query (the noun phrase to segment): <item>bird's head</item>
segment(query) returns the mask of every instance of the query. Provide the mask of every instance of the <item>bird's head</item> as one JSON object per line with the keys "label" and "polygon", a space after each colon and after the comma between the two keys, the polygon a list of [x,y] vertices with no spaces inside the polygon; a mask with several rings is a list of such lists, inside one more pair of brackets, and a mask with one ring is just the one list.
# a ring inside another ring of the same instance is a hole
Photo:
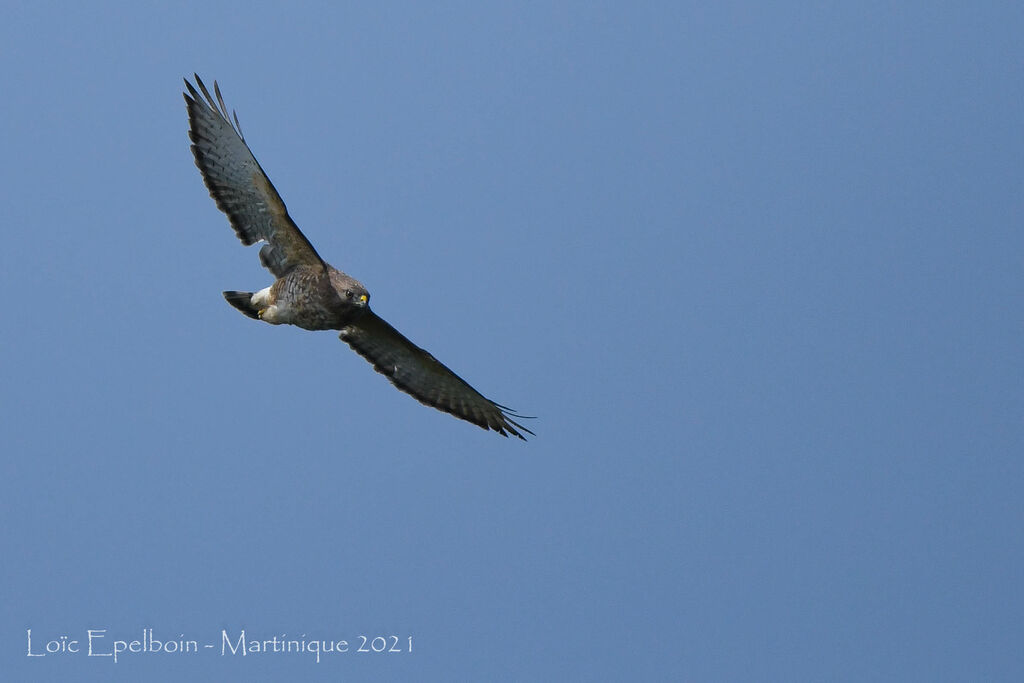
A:
{"label": "bird's head", "polygon": [[367,306],[370,294],[361,286],[357,287],[347,288],[341,293],[344,301],[348,304],[362,306]]}
{"label": "bird's head", "polygon": [[370,295],[364,286],[358,280],[338,271],[331,273],[331,284],[337,293],[343,304],[351,306],[366,307],[368,303]]}

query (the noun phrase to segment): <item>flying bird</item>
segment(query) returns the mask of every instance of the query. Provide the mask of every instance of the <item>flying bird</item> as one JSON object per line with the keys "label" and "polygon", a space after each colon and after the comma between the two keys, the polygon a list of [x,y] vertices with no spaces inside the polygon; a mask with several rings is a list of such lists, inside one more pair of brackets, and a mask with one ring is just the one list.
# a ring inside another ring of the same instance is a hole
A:
{"label": "flying bird", "polygon": [[262,264],[277,280],[258,292],[223,291],[226,301],[247,316],[273,325],[290,324],[309,330],[340,330],[340,337],[397,387],[422,403],[505,436],[511,435],[521,438],[534,433],[515,420],[525,417],[486,398],[425,350],[418,347],[370,309],[368,290],[357,280],[325,262],[289,216],[285,204],[248,147],[235,114],[230,118],[218,85],[214,81],[214,98],[197,74],[195,80],[200,92],[186,79],[187,92],[183,93],[188,113],[192,154],[211,195],[245,246],[263,242],[258,255]]}

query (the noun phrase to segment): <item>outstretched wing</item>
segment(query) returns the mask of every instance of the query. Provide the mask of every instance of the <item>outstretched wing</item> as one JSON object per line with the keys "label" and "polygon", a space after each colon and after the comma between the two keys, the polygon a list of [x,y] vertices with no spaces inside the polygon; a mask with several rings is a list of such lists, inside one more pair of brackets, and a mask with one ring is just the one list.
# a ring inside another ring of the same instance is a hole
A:
{"label": "outstretched wing", "polygon": [[421,402],[487,429],[491,429],[505,436],[511,434],[525,440],[521,431],[533,435],[531,431],[518,423],[512,418],[524,418],[507,408],[487,399],[426,351],[418,347],[373,312],[368,310],[358,321],[342,328],[340,338],[371,363],[376,371],[386,376],[399,389],[411,395]]}
{"label": "outstretched wing", "polygon": [[282,277],[297,265],[323,265],[323,261],[290,217],[280,196],[244,141],[236,114],[231,121],[216,81],[213,88],[217,99],[212,98],[201,78],[194,76],[203,98],[188,80],[184,81],[188,92],[184,94],[190,122],[189,134],[196,163],[216,204],[228,217],[239,239],[247,246],[262,240],[267,243],[260,252],[261,263],[277,277]]}

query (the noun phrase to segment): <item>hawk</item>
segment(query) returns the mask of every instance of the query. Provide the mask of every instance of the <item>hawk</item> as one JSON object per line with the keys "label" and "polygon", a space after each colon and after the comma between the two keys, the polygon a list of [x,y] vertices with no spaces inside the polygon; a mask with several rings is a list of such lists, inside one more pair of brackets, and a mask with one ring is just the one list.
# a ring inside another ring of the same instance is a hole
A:
{"label": "hawk", "polygon": [[188,113],[192,154],[211,195],[245,246],[263,242],[259,252],[260,263],[276,278],[272,285],[256,292],[223,291],[226,301],[247,316],[273,325],[290,324],[308,330],[340,330],[340,337],[399,389],[422,403],[507,437],[509,433],[525,441],[524,433],[534,434],[516,420],[525,417],[486,398],[425,350],[418,347],[370,309],[368,290],[357,280],[324,261],[290,217],[282,199],[248,147],[235,114],[230,119],[216,80],[213,98],[202,80],[195,74],[197,89],[186,79],[187,92],[183,93]]}

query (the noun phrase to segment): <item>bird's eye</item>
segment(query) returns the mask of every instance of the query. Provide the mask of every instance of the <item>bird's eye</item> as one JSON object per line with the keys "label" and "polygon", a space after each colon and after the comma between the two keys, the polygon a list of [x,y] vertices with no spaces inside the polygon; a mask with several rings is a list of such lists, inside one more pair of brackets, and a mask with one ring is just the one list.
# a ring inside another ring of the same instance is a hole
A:
{"label": "bird's eye", "polygon": [[346,290],[346,296],[348,299],[352,299],[353,298],[353,294],[352,290]]}

